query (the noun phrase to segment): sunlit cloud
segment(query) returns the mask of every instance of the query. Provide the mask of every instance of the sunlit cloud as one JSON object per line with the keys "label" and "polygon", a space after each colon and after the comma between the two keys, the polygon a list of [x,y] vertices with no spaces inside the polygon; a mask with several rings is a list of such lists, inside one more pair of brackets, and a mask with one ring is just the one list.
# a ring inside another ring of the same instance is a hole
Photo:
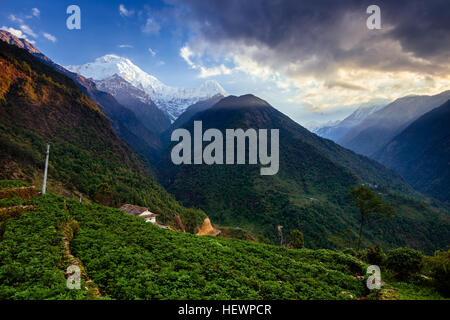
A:
{"label": "sunlit cloud", "polygon": [[[438,4],[430,3],[426,14],[417,5],[406,8],[396,2],[383,2],[383,30],[369,30],[366,26],[367,13],[352,1],[301,2],[297,1],[273,2],[270,15],[265,14],[265,2],[244,2],[231,0],[225,5],[213,0],[206,7],[195,1],[174,1],[189,8],[181,19],[188,22],[192,32],[190,38],[180,50],[180,55],[192,69],[198,70],[198,77],[232,74],[238,79],[244,79],[243,74],[260,82],[264,93],[273,96],[283,96],[277,99],[312,112],[323,112],[335,108],[346,107],[366,102],[372,99],[394,99],[411,94],[435,94],[450,89],[450,34],[446,17]],[[416,21],[424,21],[419,26]]]}
{"label": "sunlit cloud", "polygon": [[45,33],[44,31],[43,35],[45,38],[54,43],[57,41],[57,38],[54,36],[48,33]]}
{"label": "sunlit cloud", "polygon": [[32,37],[37,38],[37,35],[29,26],[25,25],[21,25],[20,28],[24,33]]}

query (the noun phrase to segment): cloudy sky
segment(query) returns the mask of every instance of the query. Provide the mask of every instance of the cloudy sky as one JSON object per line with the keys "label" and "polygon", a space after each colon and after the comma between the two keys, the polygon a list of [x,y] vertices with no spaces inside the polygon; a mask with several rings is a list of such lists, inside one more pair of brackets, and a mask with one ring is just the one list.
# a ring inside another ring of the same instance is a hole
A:
{"label": "cloudy sky", "polygon": [[[105,54],[113,53],[129,58],[144,70],[171,86],[197,86],[207,79],[215,79],[231,94],[238,95],[248,93],[258,95],[300,123],[339,119],[350,113],[358,104],[385,99],[391,100],[410,94],[433,94],[450,89],[450,18],[450,0],[394,0],[389,1],[323,0],[319,1],[283,0],[225,0],[105,1],[77,1],[82,13],[82,30],[68,30],[65,23],[69,1],[33,1],[17,0],[0,2],[0,27],[14,32],[34,42],[37,47],[56,62],[65,65],[83,64]],[[374,4],[381,8],[381,29],[368,29],[366,23],[370,15],[366,11],[368,6]]]}

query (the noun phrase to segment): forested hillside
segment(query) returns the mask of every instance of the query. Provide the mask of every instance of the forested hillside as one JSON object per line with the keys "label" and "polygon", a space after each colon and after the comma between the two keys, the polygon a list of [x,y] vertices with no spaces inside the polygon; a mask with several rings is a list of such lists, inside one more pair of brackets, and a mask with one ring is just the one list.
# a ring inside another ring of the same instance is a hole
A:
{"label": "forested hillside", "polygon": [[450,202],[450,166],[450,100],[441,106],[427,113],[415,121],[378,152],[374,156],[374,158],[400,174],[416,189],[443,201]]}
{"label": "forested hillside", "polygon": [[181,206],[152,179],[142,160],[125,144],[116,135],[111,128],[109,121],[97,107],[70,79],[42,63],[24,50],[0,41],[0,62],[2,66],[0,70],[0,178],[9,178],[13,177],[41,183],[46,143],[51,143],[51,150],[49,168],[50,190],[67,193],[77,197],[81,192],[87,200],[100,196],[107,205],[118,206],[124,203],[131,203],[148,207],[160,216],[162,222],[174,225],[173,214],[179,214],[189,230],[193,231],[204,219],[204,213],[198,210],[188,209]]}
{"label": "forested hillside", "polygon": [[299,229],[305,234],[306,244],[312,248],[327,248],[335,246],[330,238],[349,230],[355,235],[358,230],[359,219],[358,212],[350,206],[350,200],[347,196],[351,187],[360,184],[370,184],[388,202],[394,205],[397,214],[394,220],[385,223],[371,224],[365,232],[366,245],[379,244],[386,248],[407,245],[432,252],[436,249],[445,247],[450,242],[450,225],[447,213],[441,212],[418,200],[410,199],[414,192],[400,176],[376,162],[345,149],[330,141],[314,135],[272,107],[266,102],[252,95],[237,97],[231,96],[223,99],[213,107],[196,115],[184,126],[193,134],[193,120],[202,121],[203,129],[214,128],[221,130],[224,136],[226,128],[280,129],[279,151],[280,155],[280,170],[275,176],[260,176],[260,165],[187,165],[175,166],[171,164],[170,153],[173,142],[159,166],[162,178],[169,191],[187,206],[197,206],[205,211],[216,223],[248,229],[258,237],[272,243],[280,243],[279,224],[287,235],[293,229]]}

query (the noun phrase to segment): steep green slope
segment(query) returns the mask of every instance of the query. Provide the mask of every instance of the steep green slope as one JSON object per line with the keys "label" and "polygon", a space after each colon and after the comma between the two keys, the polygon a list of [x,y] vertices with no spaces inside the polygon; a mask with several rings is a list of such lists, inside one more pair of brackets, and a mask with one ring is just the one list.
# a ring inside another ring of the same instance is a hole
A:
{"label": "steep green slope", "polygon": [[[250,230],[253,234],[279,244],[280,239],[277,227],[282,224],[286,235],[293,229],[299,229],[304,233],[306,245],[313,248],[325,248],[334,246],[329,237],[340,233],[347,229],[357,230],[359,218],[357,212],[349,206],[348,191],[352,186],[362,183],[376,184],[387,200],[397,201],[398,218],[389,224],[380,224],[381,232],[373,225],[369,225],[364,234],[367,244],[380,244],[386,247],[409,245],[431,252],[438,247],[444,247],[450,242],[450,224],[446,216],[414,200],[408,200],[402,194],[391,198],[389,189],[412,193],[411,188],[396,174],[374,161],[345,149],[330,141],[314,135],[260,99],[249,95],[241,97],[227,97],[211,108],[197,115],[185,127],[193,133],[193,120],[202,120],[204,130],[215,127],[224,133],[226,128],[280,129],[280,170],[276,176],[261,176],[257,165],[188,165],[174,166],[170,161],[170,146],[160,165],[160,171],[167,187],[186,205],[200,207],[217,223],[222,225],[237,226]],[[438,224],[443,232],[436,238],[435,228]],[[402,202],[409,203],[404,208]]]}
{"label": "steep green slope", "polygon": [[195,227],[201,224],[205,216],[203,212],[182,207],[152,179],[142,161],[113,132],[108,120],[92,101],[78,88],[72,80],[43,64],[24,50],[0,41],[0,138],[0,179],[7,179],[13,177],[33,181],[40,180],[44,158],[45,146],[47,142],[51,143],[49,175],[50,180],[49,189],[69,193],[77,196],[80,192],[92,199],[99,184],[108,183],[111,188],[111,204],[115,206],[125,203],[131,203],[148,207],[160,215],[161,222],[174,225],[173,214],[178,213],[189,230],[194,231]]}
{"label": "steep green slope", "polygon": [[71,72],[51,60],[30,43],[23,39],[18,38],[6,31],[0,29],[0,40],[10,44],[24,49],[40,61],[47,65],[59,73],[73,80],[78,87],[102,110],[109,119],[114,132],[124,141],[128,143],[133,149],[151,163],[155,162],[159,159],[159,155],[161,151],[160,139],[154,130],[149,129],[142,123],[142,119],[134,112],[121,104],[110,94],[106,92],[98,90],[95,83],[90,79],[86,79],[78,74]]}
{"label": "steep green slope", "polygon": [[378,152],[374,156],[374,158],[403,176],[413,187],[422,192],[430,195],[442,201],[450,202],[450,126],[450,100],[441,106],[425,114],[410,125]]}
{"label": "steep green slope", "polygon": [[86,297],[86,291],[67,290],[64,274],[68,264],[64,257],[64,249],[61,241],[63,226],[72,218],[77,228],[70,249],[73,255],[82,261],[89,277],[98,287],[103,297],[117,299],[356,299],[367,293],[363,281],[355,277],[364,273],[364,267],[358,260],[345,254],[326,250],[313,251],[308,249],[296,250],[232,239],[203,237],[161,229],[115,209],[68,200],[64,207],[64,198],[49,194],[28,202],[38,206],[37,212],[28,212],[17,218],[9,220],[0,239],[0,299],[81,299]]}

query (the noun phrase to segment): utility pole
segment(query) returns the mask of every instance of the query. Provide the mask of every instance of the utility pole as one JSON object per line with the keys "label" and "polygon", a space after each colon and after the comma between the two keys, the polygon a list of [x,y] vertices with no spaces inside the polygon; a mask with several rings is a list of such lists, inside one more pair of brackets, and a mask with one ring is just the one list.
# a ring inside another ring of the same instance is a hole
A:
{"label": "utility pole", "polygon": [[278,226],[277,228],[280,236],[280,245],[282,248],[283,244],[283,231],[282,233],[283,226],[279,225]]}
{"label": "utility pole", "polygon": [[42,192],[43,196],[46,192],[47,176],[48,166],[49,156],[50,144],[47,145],[46,153],[45,168],[44,172],[44,176]]}

